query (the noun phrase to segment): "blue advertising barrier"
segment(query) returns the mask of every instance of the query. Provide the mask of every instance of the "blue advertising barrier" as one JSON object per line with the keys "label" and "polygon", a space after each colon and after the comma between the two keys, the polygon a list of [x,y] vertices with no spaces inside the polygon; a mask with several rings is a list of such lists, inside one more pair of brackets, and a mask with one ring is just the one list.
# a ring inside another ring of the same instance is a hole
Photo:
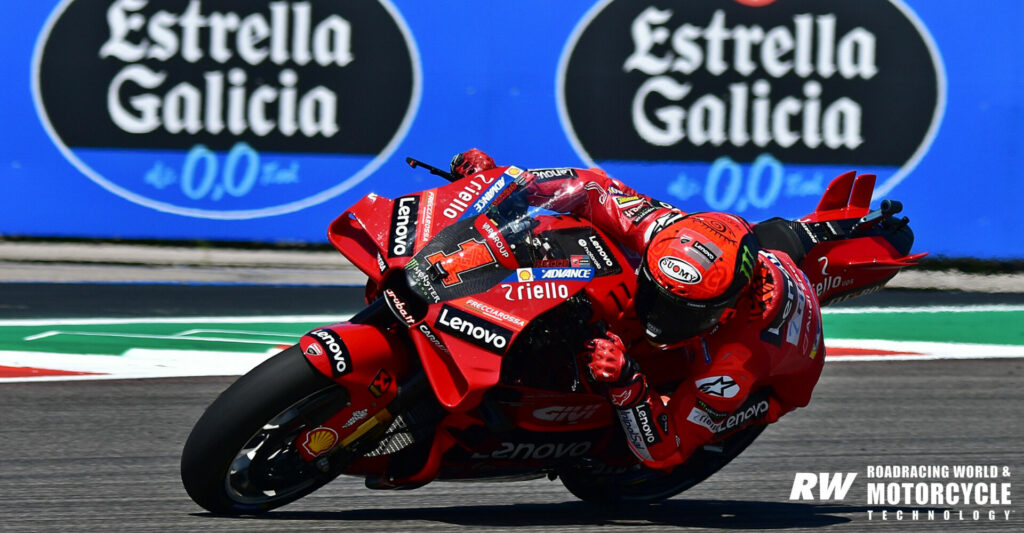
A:
{"label": "blue advertising barrier", "polygon": [[408,155],[445,168],[451,155],[472,146],[486,150],[500,163],[524,167],[599,166],[637,189],[684,209],[733,211],[753,221],[808,214],[831,178],[850,169],[878,174],[875,199],[901,199],[918,237],[915,249],[953,257],[1024,259],[1024,242],[1015,214],[1024,197],[1021,169],[1024,63],[1017,37],[1024,9],[1016,0],[994,0],[964,8],[961,2],[910,0],[648,0],[473,2],[278,0],[66,0],[19,3],[3,36],[0,147],[0,236],[324,243],[327,223],[368,192],[394,197],[439,184],[439,179],[405,164]]}

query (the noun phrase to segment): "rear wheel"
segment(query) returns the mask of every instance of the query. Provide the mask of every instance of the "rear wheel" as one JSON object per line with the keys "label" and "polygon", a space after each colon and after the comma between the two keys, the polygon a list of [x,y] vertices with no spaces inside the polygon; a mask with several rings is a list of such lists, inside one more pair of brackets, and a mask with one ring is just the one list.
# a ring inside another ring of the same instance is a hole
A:
{"label": "rear wheel", "polygon": [[602,468],[572,469],[558,473],[563,485],[574,495],[584,501],[603,504],[616,503],[641,503],[658,501],[670,498],[700,483],[725,466],[751,444],[766,426],[760,425],[749,427],[725,439],[713,446],[707,446],[695,452],[688,461],[667,473],[638,466],[621,469]]}
{"label": "rear wheel", "polygon": [[209,511],[219,514],[247,514],[263,512],[287,504],[312,492],[338,476],[352,459],[341,453],[334,454],[329,461],[307,462],[299,455],[297,438],[305,431],[317,426],[350,403],[346,390],[315,370],[306,360],[298,346],[293,346],[266,361],[238,380],[216,399],[197,422],[184,447],[181,463],[181,476],[187,492],[194,501]]}

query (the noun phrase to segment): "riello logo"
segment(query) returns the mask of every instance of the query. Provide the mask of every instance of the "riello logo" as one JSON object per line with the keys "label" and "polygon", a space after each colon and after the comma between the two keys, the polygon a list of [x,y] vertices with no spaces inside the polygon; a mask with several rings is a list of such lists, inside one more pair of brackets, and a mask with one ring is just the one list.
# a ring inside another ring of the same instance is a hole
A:
{"label": "riello logo", "polygon": [[252,218],[296,211],[339,195],[375,172],[404,137],[419,105],[421,79],[418,51],[403,19],[388,0],[282,0],[263,2],[240,0],[63,0],[52,13],[38,38],[34,59],[33,90],[38,114],[56,145],[79,170],[104,188],[129,200],[162,211],[207,218]]}
{"label": "riello logo", "polygon": [[769,215],[782,214],[792,205],[794,215],[805,214],[831,177],[850,169],[879,174],[878,196],[894,188],[925,155],[939,127],[945,103],[945,78],[940,54],[923,23],[899,0],[606,0],[596,5],[581,19],[563,51],[558,80],[559,107],[564,128],[580,157],[653,195],[682,200],[689,210],[711,209]]}

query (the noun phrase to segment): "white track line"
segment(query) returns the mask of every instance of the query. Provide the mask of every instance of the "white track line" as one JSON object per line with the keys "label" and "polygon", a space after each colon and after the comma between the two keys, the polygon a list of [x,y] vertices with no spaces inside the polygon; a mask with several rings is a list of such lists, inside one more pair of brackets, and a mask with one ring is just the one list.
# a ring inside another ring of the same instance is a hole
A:
{"label": "white track line", "polygon": [[1024,311],[1024,305],[968,305],[964,306],[936,306],[914,307],[877,307],[823,308],[822,315],[855,314],[913,313],[960,313],[983,312],[1017,312]]}
{"label": "white track line", "polygon": [[189,336],[200,333],[240,334],[245,335],[259,336],[280,337],[292,338],[296,335],[294,333],[282,332],[251,331],[241,330],[207,329],[193,329],[173,334],[176,336]]}
{"label": "white track line", "polygon": [[[130,349],[122,356],[105,356],[13,351],[0,351],[0,365],[95,373],[101,375],[81,376],[48,376],[16,378],[0,378],[0,382],[117,379],[202,376],[233,376],[243,374],[277,351],[272,349],[260,354],[207,351],[150,349]],[[896,352],[910,352],[910,354],[825,356],[827,362],[917,361],[971,359],[1024,358],[1024,346],[983,344],[847,339],[827,339],[827,348],[850,348]],[[288,316],[198,317],[156,318],[34,319],[0,320],[0,326],[64,326],[130,324],[178,324],[333,323],[346,320],[350,315],[294,315]],[[980,305],[960,307],[890,307],[824,309],[825,314],[977,312],[1011,312],[1024,311],[1024,306],[1008,305]],[[213,337],[203,338],[190,336],[196,333],[228,333],[228,330],[210,330],[192,329],[174,336],[135,334],[113,334],[126,337],[258,343],[273,342]],[[112,335],[93,332],[66,332],[55,330],[29,336],[34,340],[58,334],[93,335]],[[249,332],[253,334],[273,336],[268,332]]]}
{"label": "white track line", "polygon": [[9,326],[52,326],[139,324],[218,324],[283,323],[312,323],[327,324],[344,321],[351,317],[351,313],[341,315],[298,315],[284,316],[196,317],[165,317],[113,318],[69,319],[18,319],[0,320],[0,327]]}
{"label": "white track line", "polygon": [[[1012,345],[909,341],[874,340],[853,339],[827,339],[826,344],[826,362],[905,361],[953,359],[991,359],[1024,358],[1024,346]],[[866,350],[875,350],[891,352],[910,352],[906,354],[853,355],[828,356],[828,349],[851,348]]]}
{"label": "white track line", "polygon": [[179,336],[175,335],[158,335],[127,333],[99,332],[65,331],[48,331],[43,333],[26,337],[22,340],[31,341],[59,335],[76,336],[143,339],[154,340],[168,340],[218,342],[222,342],[244,344],[253,344],[278,345],[284,343],[289,343],[293,341],[263,340],[232,338],[212,337]]}
{"label": "white track line", "polygon": [[[181,350],[131,349],[121,356],[106,356],[32,352],[0,351],[0,365],[96,373],[100,375],[78,376],[49,376],[0,378],[0,382],[64,381],[207,376],[237,376],[245,373],[274,353],[273,349],[261,354]],[[1024,358],[1024,346],[847,339],[836,339],[829,342],[826,351],[826,363],[838,363],[953,360]],[[851,348],[897,352],[911,352],[913,354],[828,356],[828,348]]]}
{"label": "white track line", "polygon": [[126,379],[205,376],[237,376],[247,372],[275,353],[275,348],[262,353],[248,353],[205,351],[143,349],[130,349],[120,356],[100,355],[85,355],[33,352],[0,351],[0,365],[4,366],[49,369],[76,372],[91,372],[99,375],[75,376],[52,376],[0,378],[0,382],[17,382]]}

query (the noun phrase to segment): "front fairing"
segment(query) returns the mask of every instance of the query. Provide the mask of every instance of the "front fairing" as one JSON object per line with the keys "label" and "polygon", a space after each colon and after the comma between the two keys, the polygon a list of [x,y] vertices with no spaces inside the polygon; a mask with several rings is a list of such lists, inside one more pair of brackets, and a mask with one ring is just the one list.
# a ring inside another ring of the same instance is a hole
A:
{"label": "front fairing", "polygon": [[583,291],[596,310],[595,318],[610,322],[629,319],[629,304],[635,285],[634,260],[587,221],[573,216],[553,216],[525,204],[530,174],[515,167],[503,167],[464,178],[451,184],[392,200],[377,196],[367,197],[336,220],[330,232],[333,241],[358,266],[371,277],[368,298],[383,297],[409,331],[437,397],[449,411],[465,411],[477,405],[483,393],[499,381],[503,358],[535,318]]}
{"label": "front fairing", "polygon": [[[427,374],[441,402],[446,408],[457,411],[475,407],[484,391],[498,382],[504,356],[533,319],[581,291],[594,279],[595,270],[589,266],[572,266],[572,259],[554,259],[567,253],[533,234],[516,242],[508,242],[508,227],[500,225],[485,214],[468,218],[448,227],[417,253],[406,265],[404,271],[410,292],[429,306],[426,314],[413,330]],[[530,222],[536,232],[558,221],[541,219]],[[548,246],[541,255],[531,241],[544,242]],[[584,224],[575,229],[589,236],[594,230]],[[562,266],[532,266],[541,261],[548,261]],[[536,256],[553,258],[534,260]]]}

